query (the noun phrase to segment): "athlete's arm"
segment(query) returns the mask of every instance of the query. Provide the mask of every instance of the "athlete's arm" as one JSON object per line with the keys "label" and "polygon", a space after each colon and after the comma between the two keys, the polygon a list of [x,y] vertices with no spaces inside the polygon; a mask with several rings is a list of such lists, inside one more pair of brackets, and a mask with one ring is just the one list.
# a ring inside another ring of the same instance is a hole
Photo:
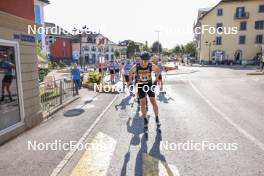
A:
{"label": "athlete's arm", "polygon": [[130,70],[128,74],[129,76],[129,84],[131,84],[132,80],[133,73],[137,72],[136,71],[136,65],[134,65]]}
{"label": "athlete's arm", "polygon": [[160,70],[159,66],[153,64],[152,66],[152,70],[155,74],[156,75],[156,79],[158,79],[158,77],[160,74]]}

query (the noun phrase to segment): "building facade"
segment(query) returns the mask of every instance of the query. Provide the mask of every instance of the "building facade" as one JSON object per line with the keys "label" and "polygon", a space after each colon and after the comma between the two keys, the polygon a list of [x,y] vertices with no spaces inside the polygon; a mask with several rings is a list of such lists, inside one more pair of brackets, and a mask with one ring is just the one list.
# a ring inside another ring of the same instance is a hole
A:
{"label": "building facade", "polygon": [[[97,64],[99,61],[100,56],[104,56],[105,62],[108,62],[112,60],[121,59],[115,57],[115,50],[117,50],[122,51],[122,47],[111,41],[105,37],[101,34],[88,34],[82,36],[82,41],[81,45],[80,45],[80,40],[78,35],[74,36],[74,37],[72,45],[73,53],[73,59],[78,60],[80,55],[80,46],[82,49],[81,54],[83,59],[82,64],[85,65]],[[106,43],[104,47],[98,46],[96,42],[98,38],[106,38]],[[122,52],[120,57],[123,57]]]}
{"label": "building facade", "polygon": [[72,61],[72,40],[73,36],[70,33],[58,26],[53,23],[45,23],[45,27],[49,27],[51,28],[55,27],[57,28],[59,32],[55,34],[52,34],[51,31],[47,31],[46,39],[47,53],[49,59],[56,61],[60,61],[60,60],[64,61],[68,63]]}
{"label": "building facade", "polygon": [[[28,0],[18,1],[16,0],[0,1],[0,78],[0,86],[5,88],[1,90],[0,109],[0,144],[13,137],[19,134],[23,131],[32,127],[41,122],[42,118],[42,114],[39,95],[38,74],[36,47],[36,39],[35,35],[29,35],[27,32],[27,25],[35,25],[34,6],[34,0]],[[10,92],[6,91],[6,87],[6,86],[10,86]]]}
{"label": "building facade", "polygon": [[[263,52],[264,36],[264,0],[221,0],[215,7],[208,9],[203,9],[198,12],[198,20],[194,27],[195,35],[195,39],[197,47],[197,56],[200,61],[214,63],[218,63],[229,62],[241,64],[242,63],[251,63],[256,56],[257,55]],[[206,29],[203,32],[202,28]],[[213,30],[216,29],[216,32]]]}

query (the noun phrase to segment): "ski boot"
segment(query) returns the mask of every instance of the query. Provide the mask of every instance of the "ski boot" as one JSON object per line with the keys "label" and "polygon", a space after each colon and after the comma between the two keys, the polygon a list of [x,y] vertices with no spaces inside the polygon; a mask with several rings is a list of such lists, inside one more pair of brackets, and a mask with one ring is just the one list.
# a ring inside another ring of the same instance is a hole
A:
{"label": "ski boot", "polygon": [[158,133],[161,133],[161,124],[158,117],[156,117],[156,122],[157,128],[156,128]]}

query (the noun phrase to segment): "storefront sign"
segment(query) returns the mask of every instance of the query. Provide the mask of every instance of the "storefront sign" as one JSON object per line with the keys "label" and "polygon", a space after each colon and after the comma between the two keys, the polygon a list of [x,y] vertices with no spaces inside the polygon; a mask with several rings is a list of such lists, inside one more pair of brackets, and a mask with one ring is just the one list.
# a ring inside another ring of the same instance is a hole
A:
{"label": "storefront sign", "polygon": [[18,34],[14,34],[14,39],[19,40],[25,42],[30,42],[35,43],[35,37],[34,37],[30,35]]}

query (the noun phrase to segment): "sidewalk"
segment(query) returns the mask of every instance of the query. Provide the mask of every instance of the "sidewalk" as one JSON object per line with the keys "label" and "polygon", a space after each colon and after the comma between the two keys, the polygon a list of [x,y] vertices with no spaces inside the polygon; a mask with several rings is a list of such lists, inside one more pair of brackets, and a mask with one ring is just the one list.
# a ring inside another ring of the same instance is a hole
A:
{"label": "sidewalk", "polygon": [[80,92],[81,98],[57,112],[53,116],[53,118],[42,123],[38,126],[22,134],[16,138],[8,142],[0,147],[0,175],[24,175],[26,176],[31,175],[42,176],[50,175],[53,170],[65,156],[68,151],[54,151],[50,150],[36,151],[28,150],[28,141],[39,143],[51,143],[57,141],[64,143],[72,141],[78,141],[82,135],[93,122],[98,115],[103,111],[115,95],[111,94],[99,94],[83,88]]}

